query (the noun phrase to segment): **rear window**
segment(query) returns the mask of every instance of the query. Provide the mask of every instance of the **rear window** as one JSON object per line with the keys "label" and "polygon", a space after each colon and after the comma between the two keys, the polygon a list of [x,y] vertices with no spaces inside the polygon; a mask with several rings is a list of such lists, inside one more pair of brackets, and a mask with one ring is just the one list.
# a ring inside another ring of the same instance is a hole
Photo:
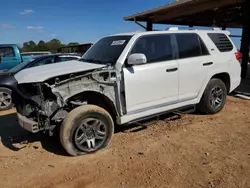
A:
{"label": "rear window", "polygon": [[220,52],[228,52],[233,50],[233,46],[229,39],[225,34],[221,33],[208,33],[208,35],[213,42],[216,46]]}

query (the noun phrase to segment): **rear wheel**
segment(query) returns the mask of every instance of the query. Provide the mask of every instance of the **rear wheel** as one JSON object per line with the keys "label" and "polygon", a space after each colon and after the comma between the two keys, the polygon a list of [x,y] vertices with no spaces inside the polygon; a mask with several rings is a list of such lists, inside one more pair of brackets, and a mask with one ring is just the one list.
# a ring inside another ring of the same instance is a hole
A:
{"label": "rear wheel", "polygon": [[200,102],[197,107],[199,111],[208,114],[214,114],[220,112],[223,108],[226,102],[227,93],[227,89],[224,83],[224,82],[219,79],[211,79],[207,86]]}
{"label": "rear wheel", "polygon": [[114,130],[114,124],[112,119],[108,112],[102,108],[94,105],[86,105],[79,107],[70,112],[63,122],[60,129],[60,138],[62,145],[66,151],[69,155],[76,156],[90,153],[95,152],[101,149],[106,147],[109,143],[113,134]]}
{"label": "rear wheel", "polygon": [[10,109],[13,107],[12,98],[12,91],[10,89],[2,87],[0,87],[0,111],[2,111]]}

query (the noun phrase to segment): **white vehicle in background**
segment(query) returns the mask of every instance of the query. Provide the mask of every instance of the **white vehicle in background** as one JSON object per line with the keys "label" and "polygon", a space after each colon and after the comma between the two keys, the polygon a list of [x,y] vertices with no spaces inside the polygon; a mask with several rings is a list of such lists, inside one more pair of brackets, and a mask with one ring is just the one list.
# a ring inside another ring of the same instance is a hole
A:
{"label": "white vehicle in background", "polygon": [[21,55],[24,56],[37,56],[44,55],[48,55],[53,54],[51,52],[47,51],[37,51],[33,52],[22,52]]}
{"label": "white vehicle in background", "polygon": [[24,70],[16,74],[18,93],[15,97],[15,102],[20,125],[25,129],[31,132],[48,131],[51,135],[56,126],[60,126],[60,136],[62,145],[68,153],[73,156],[95,152],[108,145],[114,132],[114,126],[140,122],[170,111],[196,109],[207,114],[215,114],[222,110],[226,102],[227,94],[231,92],[239,85],[241,80],[240,76],[241,68],[239,61],[241,56],[228,36],[228,32],[220,31],[201,31],[197,30],[189,31],[171,30],[167,31],[158,31],[121,34],[110,36],[103,38],[93,45],[84,55],[80,61],[63,62],[58,65],[53,64]]}

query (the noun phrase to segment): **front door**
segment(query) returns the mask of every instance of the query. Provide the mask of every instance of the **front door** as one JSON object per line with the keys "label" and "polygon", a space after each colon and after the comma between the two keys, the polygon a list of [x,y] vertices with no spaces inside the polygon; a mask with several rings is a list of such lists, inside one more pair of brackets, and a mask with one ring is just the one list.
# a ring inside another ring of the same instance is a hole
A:
{"label": "front door", "polygon": [[143,53],[147,58],[147,63],[140,65],[136,65],[129,67],[128,66],[123,68],[125,93],[126,105],[127,113],[130,114],[136,113],[148,110],[154,108],[166,106],[178,102],[178,62],[174,58],[172,46],[172,35],[163,34],[161,35],[147,35],[139,38],[136,42],[130,54],[139,53]]}

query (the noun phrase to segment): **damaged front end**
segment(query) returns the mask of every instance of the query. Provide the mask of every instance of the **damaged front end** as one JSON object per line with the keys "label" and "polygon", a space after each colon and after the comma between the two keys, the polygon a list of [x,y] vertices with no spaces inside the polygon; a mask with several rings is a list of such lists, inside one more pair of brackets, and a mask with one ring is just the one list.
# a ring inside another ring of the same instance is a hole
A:
{"label": "damaged front end", "polygon": [[18,119],[21,126],[28,131],[35,133],[41,131],[48,132],[51,136],[55,127],[63,121],[63,120],[71,110],[78,106],[87,104],[94,101],[96,99],[86,99],[84,93],[89,92],[98,93],[106,97],[114,107],[114,111],[120,114],[122,110],[120,108],[119,92],[118,92],[120,85],[117,77],[116,70],[106,69],[104,70],[94,71],[86,73],[65,75],[54,78],[41,83],[18,84],[18,95],[15,96],[14,101],[16,106]]}
{"label": "damaged front end", "polygon": [[50,86],[45,83],[32,83],[30,84],[22,84],[18,85],[18,93],[13,100],[15,104],[17,112],[18,119],[21,126],[25,129],[33,133],[35,133],[43,130],[52,133],[52,131],[55,127],[68,113],[63,109],[65,104],[60,96],[53,93]]}

